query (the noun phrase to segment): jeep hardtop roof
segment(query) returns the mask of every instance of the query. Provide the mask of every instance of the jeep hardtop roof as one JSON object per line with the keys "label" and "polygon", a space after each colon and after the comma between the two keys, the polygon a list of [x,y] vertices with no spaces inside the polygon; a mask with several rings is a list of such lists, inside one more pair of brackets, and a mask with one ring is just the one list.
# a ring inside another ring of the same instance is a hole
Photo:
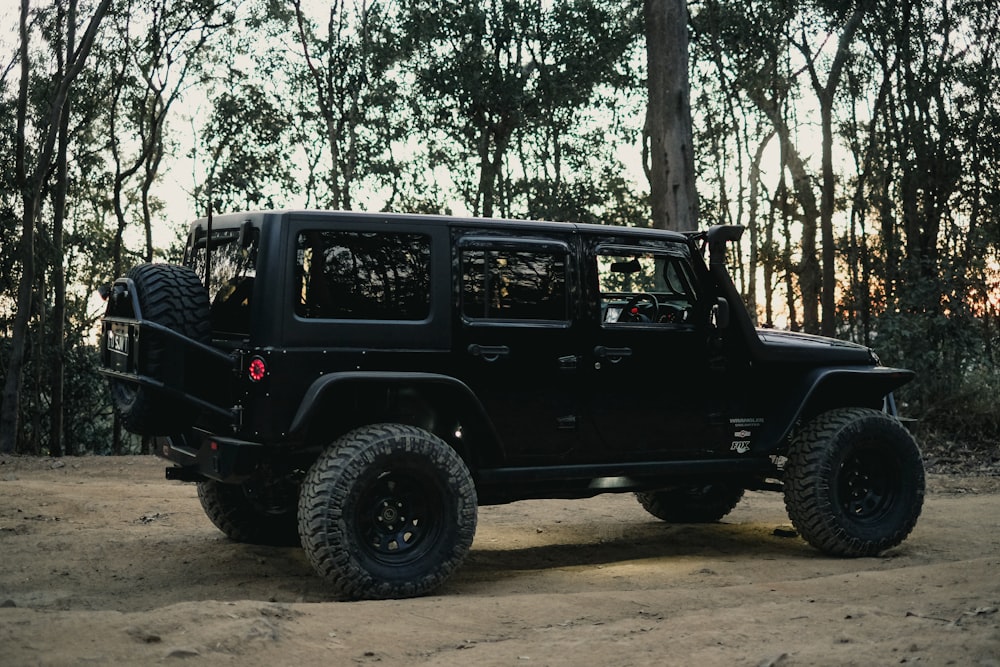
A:
{"label": "jeep hardtop roof", "polygon": [[[604,225],[592,223],[545,221],[541,220],[517,220],[500,218],[457,217],[432,214],[411,214],[390,212],[330,211],[310,209],[274,209],[245,213],[227,213],[213,216],[212,223],[213,229],[217,227],[229,227],[240,224],[247,220],[256,221],[268,220],[272,224],[282,224],[291,219],[301,220],[305,219],[323,222],[370,220],[374,223],[380,222],[415,223],[447,227],[471,227],[509,232],[515,230],[544,232],[574,230],[617,235],[625,237],[646,237],[655,236],[668,241],[686,243],[692,234],[659,229]],[[203,217],[192,222],[191,229],[207,229],[208,217]]]}

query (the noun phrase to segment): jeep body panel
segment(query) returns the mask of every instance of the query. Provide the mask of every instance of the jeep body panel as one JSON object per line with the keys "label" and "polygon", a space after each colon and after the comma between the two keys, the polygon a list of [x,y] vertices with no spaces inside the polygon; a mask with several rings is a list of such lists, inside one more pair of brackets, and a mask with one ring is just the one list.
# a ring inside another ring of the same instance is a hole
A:
{"label": "jeep body panel", "polygon": [[[883,368],[868,348],[826,338],[755,329],[719,256],[726,241],[739,237],[737,228],[694,234],[582,224],[322,211],[266,211],[223,215],[192,223],[185,263],[209,281],[214,353],[232,369],[199,381],[213,388],[211,405],[202,405],[196,433],[163,439],[162,452],[180,466],[197,465],[203,475],[219,479],[228,466],[205,463],[219,454],[188,455],[203,448],[258,447],[295,459],[307,459],[338,434],[365,423],[396,421],[420,426],[443,438],[468,461],[479,484],[520,484],[520,495],[541,497],[568,483],[572,494],[590,493],[574,481],[578,472],[601,478],[628,477],[639,488],[672,477],[704,473],[760,476],[764,467],[776,473],[769,457],[782,452],[797,421],[838,405],[880,406],[885,396],[912,376],[908,371]],[[108,311],[105,359],[115,357],[116,331],[152,326],[140,314]],[[358,285],[337,297],[322,291],[343,288],[338,257],[351,259],[376,287]],[[387,306],[359,317],[346,309],[373,288]],[[656,269],[647,288],[656,294],[632,305],[630,297],[641,292],[638,270],[645,264]],[[141,383],[156,382],[105,362],[105,375]],[[728,323],[714,319],[721,298],[728,307]],[[178,359],[200,345],[177,340]],[[262,361],[263,376],[250,379],[250,361]],[[168,389],[201,400],[193,389],[180,385]],[[701,243],[712,246],[709,264],[702,259]]]}
{"label": "jeep body panel", "polygon": [[258,544],[300,544],[317,573],[338,592],[352,598],[405,598],[433,590],[463,561],[474,539],[478,506],[534,498],[577,498],[632,491],[649,514],[668,522],[716,522],[734,508],[747,489],[783,489],[789,516],[802,537],[824,552],[850,556],[871,556],[900,543],[917,522],[925,487],[919,447],[896,417],[892,391],[912,378],[912,372],[884,367],[868,347],[812,336],[756,328],[726,268],[727,243],[739,240],[743,228],[726,225],[691,234],[583,224],[321,211],[266,211],[209,217],[192,224],[183,265],[140,264],[114,284],[102,328],[102,371],[126,428],[155,438],[155,453],[172,463],[167,478],[198,482],[198,496],[208,518],[231,539]]}

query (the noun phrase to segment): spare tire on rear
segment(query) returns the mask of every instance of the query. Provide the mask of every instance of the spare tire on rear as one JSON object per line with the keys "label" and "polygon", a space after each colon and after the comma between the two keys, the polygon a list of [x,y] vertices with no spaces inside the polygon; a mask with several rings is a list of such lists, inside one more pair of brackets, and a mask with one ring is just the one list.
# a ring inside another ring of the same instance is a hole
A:
{"label": "spare tire on rear", "polygon": [[[197,275],[189,268],[175,264],[138,264],[125,274],[133,282],[142,320],[157,323],[200,343],[209,343],[211,333],[208,293]],[[154,387],[143,386],[126,380],[112,379],[109,384],[112,401],[127,430],[142,435],[165,435],[178,432],[194,423],[195,412],[176,397],[165,394]],[[141,352],[141,369],[143,374],[157,379],[169,363],[165,343],[156,336],[144,337]]]}

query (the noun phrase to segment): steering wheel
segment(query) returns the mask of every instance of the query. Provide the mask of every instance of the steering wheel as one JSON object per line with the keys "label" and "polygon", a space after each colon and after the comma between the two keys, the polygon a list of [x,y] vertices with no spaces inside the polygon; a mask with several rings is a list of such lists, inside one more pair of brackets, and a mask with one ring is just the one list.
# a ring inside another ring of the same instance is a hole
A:
{"label": "steering wheel", "polygon": [[[649,321],[654,322],[658,320],[659,303],[654,295],[643,292],[635,294],[628,302],[625,306],[622,313],[622,319],[626,321],[639,322]],[[640,301],[649,301],[652,305],[652,312],[651,317],[639,312],[633,313],[632,311]]]}

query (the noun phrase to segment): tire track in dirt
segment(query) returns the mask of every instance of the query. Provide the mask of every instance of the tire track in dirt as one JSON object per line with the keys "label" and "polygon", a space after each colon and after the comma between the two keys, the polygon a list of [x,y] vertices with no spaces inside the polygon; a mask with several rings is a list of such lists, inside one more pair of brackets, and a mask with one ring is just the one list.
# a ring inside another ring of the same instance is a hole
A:
{"label": "tire track in dirt", "polygon": [[3,664],[155,664],[182,659],[202,664],[611,665],[744,665],[1000,664],[1000,496],[995,478],[933,477],[921,520],[909,540],[878,558],[838,559],[824,556],[795,537],[781,537],[789,522],[778,493],[750,493],[722,524],[671,526],[651,518],[631,496],[606,496],[580,501],[531,501],[482,509],[470,558],[437,595],[401,601],[337,602],[323,587],[299,549],[241,545],[226,541],[201,512],[193,486],[162,480],[163,463],[151,457],[67,459],[60,468],[42,459],[5,459],[0,462],[0,628]]}

